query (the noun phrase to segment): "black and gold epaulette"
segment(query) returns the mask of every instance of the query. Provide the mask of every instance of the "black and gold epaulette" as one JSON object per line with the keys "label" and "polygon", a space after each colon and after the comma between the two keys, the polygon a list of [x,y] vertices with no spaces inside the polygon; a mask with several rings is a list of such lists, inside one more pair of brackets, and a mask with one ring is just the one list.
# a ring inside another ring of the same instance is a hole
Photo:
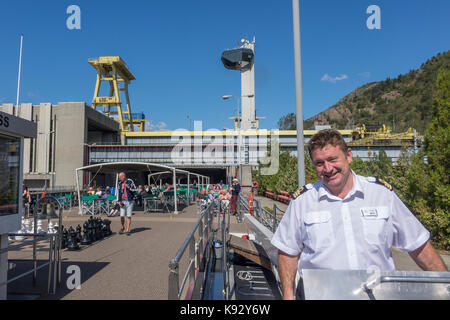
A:
{"label": "black and gold epaulette", "polygon": [[293,199],[295,199],[310,189],[311,189],[310,185],[306,185],[296,190],[292,195]]}
{"label": "black and gold epaulette", "polygon": [[393,191],[393,187],[388,183],[384,180],[380,178],[376,177],[374,178],[376,179],[375,182],[377,183],[384,186],[391,191]]}

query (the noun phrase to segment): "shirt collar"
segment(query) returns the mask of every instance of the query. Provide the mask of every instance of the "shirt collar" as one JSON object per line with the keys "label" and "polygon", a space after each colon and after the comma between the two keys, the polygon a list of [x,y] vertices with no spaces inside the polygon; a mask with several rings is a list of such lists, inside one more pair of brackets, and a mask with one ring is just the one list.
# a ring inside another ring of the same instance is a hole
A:
{"label": "shirt collar", "polygon": [[354,195],[357,196],[358,192],[363,197],[364,194],[362,186],[360,180],[360,178],[352,169],[351,172],[353,175],[353,187],[346,197],[346,198],[350,197]]}
{"label": "shirt collar", "polygon": [[359,192],[363,197],[363,190],[360,182],[358,177],[352,169],[350,169],[351,173],[353,176],[353,185],[352,189],[347,195],[344,199],[342,199],[332,194],[324,184],[320,181],[318,192],[319,201],[322,197],[327,197],[330,199],[338,200],[341,201],[346,199],[354,195],[355,193],[355,197]]}

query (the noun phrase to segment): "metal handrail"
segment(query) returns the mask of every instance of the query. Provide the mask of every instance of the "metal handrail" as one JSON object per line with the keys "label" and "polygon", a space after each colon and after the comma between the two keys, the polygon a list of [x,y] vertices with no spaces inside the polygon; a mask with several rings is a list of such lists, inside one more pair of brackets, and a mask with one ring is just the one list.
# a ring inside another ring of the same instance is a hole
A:
{"label": "metal handrail", "polygon": [[376,278],[368,281],[362,284],[363,291],[368,292],[372,290],[377,286],[382,283],[450,283],[450,277],[444,277],[440,276],[436,277],[432,276],[428,277],[422,276],[380,276]]}
{"label": "metal handrail", "polygon": [[[220,204],[219,207],[218,224],[221,228],[222,242],[222,266],[223,280],[224,282],[223,287],[223,293],[226,301],[229,299],[230,285],[229,274],[228,251],[227,244],[227,240],[229,232],[230,224],[230,215],[231,217],[230,211],[229,204],[223,208]],[[228,217],[227,222],[225,215],[228,210]],[[220,221],[220,217],[222,217],[222,221]]]}
{"label": "metal handrail", "polygon": [[59,248],[57,244],[58,243],[59,235],[58,233],[52,234],[22,234],[12,233],[8,236],[17,236],[34,237],[34,240],[27,240],[15,245],[13,245],[0,249],[0,254],[2,254],[31,244],[35,245],[37,242],[42,241],[49,239],[49,261],[37,266],[35,258],[35,252],[33,252],[33,268],[18,275],[4,282],[0,283],[0,287],[7,285],[12,282],[24,277],[30,274],[34,274],[33,279],[35,282],[35,275],[37,271],[49,265],[48,284],[47,293],[50,293],[50,289],[52,280],[52,268],[53,270],[53,289],[52,293],[55,294],[56,290],[57,274],[59,258],[58,253]]}
{"label": "metal handrail", "polygon": [[280,221],[280,220],[276,215],[277,209],[285,213],[274,204],[274,212],[272,213],[265,209],[261,207],[260,201],[256,199],[254,199],[253,214],[254,217],[262,224],[266,227],[273,232],[275,232],[277,228]]}
{"label": "metal handrail", "polygon": [[[33,285],[36,284],[37,276],[37,271],[48,265],[49,267],[48,289],[48,293],[50,293],[50,287],[52,268],[52,263],[54,266],[53,271],[54,275],[53,288],[53,295],[56,291],[56,283],[61,284],[61,269],[62,265],[61,256],[61,249],[62,235],[60,231],[62,224],[62,206],[58,199],[51,196],[47,196],[38,200],[34,208],[33,218],[34,220],[34,228],[33,233],[25,234],[20,234],[12,233],[11,236],[16,236],[16,235],[33,237],[33,240],[26,240],[19,244],[7,247],[1,250],[0,253],[1,253],[27,245],[32,244],[33,248],[33,269],[8,280],[0,285],[0,287],[6,285],[11,282],[21,278],[29,274],[33,273]],[[54,202],[58,208],[58,231],[54,234],[39,234],[37,229],[38,211],[37,213],[38,204],[42,202],[43,206],[44,205],[49,202]],[[37,242],[48,238],[50,239],[49,257],[49,261],[39,266],[37,264]]]}
{"label": "metal handrail", "polygon": [[274,213],[278,211],[281,211],[284,215],[285,211],[280,208],[274,203],[273,205],[274,211]]}
{"label": "metal handrail", "polygon": [[403,282],[422,283],[450,283],[450,277],[432,277],[406,276],[382,276],[380,277],[380,281],[381,283],[394,282]]}
{"label": "metal handrail", "polygon": [[[188,279],[189,279],[190,292],[186,293],[188,294],[187,298],[189,299],[192,294],[193,287],[198,279],[198,273],[201,265],[203,265],[204,260],[208,258],[207,250],[208,244],[207,246],[211,234],[212,214],[214,202],[211,202],[206,209],[204,209],[199,219],[186,239],[174,258],[169,263],[169,280],[168,300],[180,300]],[[189,245],[189,263],[180,286],[179,279],[179,263]],[[200,291],[203,292],[203,287],[204,279],[202,279]],[[198,240],[195,242],[195,235],[198,231]]]}

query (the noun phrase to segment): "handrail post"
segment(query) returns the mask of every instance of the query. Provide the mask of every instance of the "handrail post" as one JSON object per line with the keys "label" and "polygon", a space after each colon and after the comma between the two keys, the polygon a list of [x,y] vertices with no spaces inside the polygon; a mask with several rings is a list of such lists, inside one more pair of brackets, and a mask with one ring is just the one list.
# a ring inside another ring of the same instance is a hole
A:
{"label": "handrail post", "polygon": [[49,240],[49,262],[48,285],[47,292],[49,295],[50,291],[52,274],[53,254],[53,245],[54,247],[53,235]]}
{"label": "handrail post", "polygon": [[169,267],[169,278],[168,299],[171,300],[177,300],[180,298],[178,297],[179,291],[179,262],[174,259],[170,262]]}
{"label": "handrail post", "polygon": [[197,260],[195,266],[200,269],[201,265],[200,266],[201,258],[203,255],[203,247],[204,249],[203,242],[203,222],[201,219],[200,222],[198,226],[198,241],[196,241],[197,247],[197,252],[196,256]]}
{"label": "handrail post", "polygon": [[[37,249],[36,242],[37,241],[33,242],[33,270],[34,268],[33,275],[33,280],[32,282],[34,287],[36,285],[37,277],[37,255],[36,253]],[[34,223],[33,228],[33,234],[37,235],[37,213],[35,209],[34,211],[34,215],[33,220]]]}
{"label": "handrail post", "polygon": [[[226,223],[225,218],[226,217],[222,216],[222,220],[220,225],[222,236],[222,268],[224,285],[223,292],[225,300],[227,300],[227,265],[226,254],[227,256],[226,243],[227,239],[226,238]],[[219,218],[221,215],[219,210],[219,212]]]}
{"label": "handrail post", "polygon": [[272,232],[275,232],[276,228],[276,213],[277,207],[275,203],[273,206],[273,219],[272,228]]}
{"label": "handrail post", "polygon": [[193,287],[195,280],[195,268],[197,264],[196,257],[197,257],[196,252],[197,251],[196,248],[195,236],[193,234],[189,242],[189,261],[190,261],[194,260],[194,268],[191,268],[189,271],[189,283],[190,287],[192,285]]}
{"label": "handrail post", "polygon": [[[58,281],[57,278],[59,266],[60,255],[58,255],[60,252],[60,246],[59,242],[60,240],[59,233],[55,234],[53,254],[53,265],[54,263],[53,270],[53,294],[57,293],[56,292],[56,286]],[[59,227],[58,230],[59,232]]]}
{"label": "handrail post", "polygon": [[228,212],[228,224],[227,231],[229,231],[230,223],[230,217],[231,215],[230,210],[231,212],[229,205],[229,203],[227,207],[226,205],[225,212]]}

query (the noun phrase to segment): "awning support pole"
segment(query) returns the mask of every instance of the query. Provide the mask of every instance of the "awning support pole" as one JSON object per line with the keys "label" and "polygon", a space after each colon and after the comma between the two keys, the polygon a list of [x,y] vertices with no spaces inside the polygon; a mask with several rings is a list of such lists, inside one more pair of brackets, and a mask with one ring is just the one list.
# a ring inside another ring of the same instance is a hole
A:
{"label": "awning support pole", "polygon": [[190,204],[190,175],[188,172],[187,177],[187,206],[191,205]]}
{"label": "awning support pole", "polygon": [[178,214],[177,200],[176,187],[176,172],[174,168],[173,173],[173,182],[174,198],[174,214]]}
{"label": "awning support pole", "polygon": [[[76,177],[77,189],[78,197],[79,211],[79,215],[82,215],[82,211],[81,196],[79,184],[79,179],[78,170],[75,170]],[[60,227],[59,225],[58,227]]]}

